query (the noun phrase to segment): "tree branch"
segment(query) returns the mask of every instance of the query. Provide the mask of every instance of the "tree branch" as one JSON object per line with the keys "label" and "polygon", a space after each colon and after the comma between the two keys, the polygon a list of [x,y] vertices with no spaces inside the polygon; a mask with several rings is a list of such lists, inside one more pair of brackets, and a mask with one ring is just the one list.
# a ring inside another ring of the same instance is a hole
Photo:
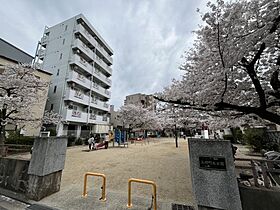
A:
{"label": "tree branch", "polygon": [[268,120],[277,124],[280,124],[280,115],[270,112],[265,109],[261,107],[255,107],[243,106],[235,105],[223,102],[222,102],[215,104],[215,111],[227,110],[231,110],[241,112],[245,114],[254,114],[264,119]]}

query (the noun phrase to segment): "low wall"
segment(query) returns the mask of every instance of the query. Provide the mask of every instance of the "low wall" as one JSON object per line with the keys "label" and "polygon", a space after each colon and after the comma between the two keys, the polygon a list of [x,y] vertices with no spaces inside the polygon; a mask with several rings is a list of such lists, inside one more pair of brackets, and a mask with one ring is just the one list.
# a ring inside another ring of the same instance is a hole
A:
{"label": "low wall", "polygon": [[34,142],[32,155],[30,160],[23,160],[8,158],[0,158],[0,187],[14,192],[21,193],[25,195],[30,199],[37,201],[60,190],[60,185],[61,181],[62,171],[64,167],[66,153],[67,143],[67,138],[48,137],[50,138],[36,138]]}
{"label": "low wall", "polygon": [[29,180],[28,170],[30,162],[29,160],[23,160],[7,158],[1,158],[0,156],[0,187],[6,189],[16,192],[22,193],[26,193],[28,189],[28,178]]}
{"label": "low wall", "polygon": [[254,210],[258,209],[265,210],[271,210],[278,209],[280,206],[280,191],[271,190],[267,189],[254,188],[243,186],[239,186],[240,195],[241,199],[242,207],[245,210]]}

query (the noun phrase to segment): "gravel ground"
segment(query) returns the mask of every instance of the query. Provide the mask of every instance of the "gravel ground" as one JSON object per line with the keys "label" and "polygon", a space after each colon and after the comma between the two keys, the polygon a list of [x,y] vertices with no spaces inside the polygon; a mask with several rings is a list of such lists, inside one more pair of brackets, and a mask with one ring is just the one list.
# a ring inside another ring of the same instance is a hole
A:
{"label": "gravel ground", "polygon": [[[62,200],[66,199],[66,193],[70,190],[79,190],[82,194],[83,184],[83,175],[87,172],[93,172],[104,173],[107,178],[107,192],[114,192],[127,193],[128,179],[133,178],[145,179],[154,181],[157,185],[157,194],[158,200],[182,203],[193,204],[194,200],[192,193],[191,182],[191,176],[189,166],[188,144],[185,140],[179,138],[179,148],[175,147],[174,139],[169,138],[162,138],[153,140],[148,143],[144,144],[139,143],[135,144],[129,144],[128,148],[117,147],[88,152],[87,146],[80,146],[68,148],[66,158],[65,168],[63,172],[61,186],[61,190],[53,195],[43,199],[40,203],[49,204],[53,204],[54,199]],[[142,185],[137,183],[133,183],[133,195],[140,196],[151,195],[151,187],[147,185]],[[101,179],[95,178],[89,179],[88,188],[97,187],[101,187]]]}

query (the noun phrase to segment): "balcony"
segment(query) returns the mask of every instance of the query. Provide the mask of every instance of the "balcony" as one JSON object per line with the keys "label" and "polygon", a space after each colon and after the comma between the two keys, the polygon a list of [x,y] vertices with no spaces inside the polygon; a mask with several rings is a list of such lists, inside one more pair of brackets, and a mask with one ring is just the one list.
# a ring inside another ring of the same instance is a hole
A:
{"label": "balcony", "polygon": [[65,95],[65,99],[63,100],[67,100],[74,101],[74,102],[86,105],[90,104],[89,103],[89,96],[88,96],[84,94],[80,91],[74,90],[69,88],[69,90],[68,88]]}
{"label": "balcony", "polygon": [[93,83],[92,90],[97,93],[107,98],[110,98],[111,96],[110,90],[109,92],[107,89],[106,89],[102,87],[95,83]]}
{"label": "balcony", "polygon": [[74,54],[71,58],[69,64],[74,64],[78,66],[85,71],[90,74],[92,74],[93,66],[91,65],[84,59],[78,55]]}
{"label": "balcony", "polygon": [[75,40],[72,47],[73,49],[77,49],[75,48],[79,49],[83,57],[84,56],[87,60],[89,62],[93,61],[93,59],[95,56],[92,50],[85,44],[80,40],[79,39],[75,39]]}
{"label": "balcony", "polygon": [[96,120],[96,115],[91,113],[90,114],[89,119],[92,120]]}
{"label": "balcony", "polygon": [[79,24],[76,26],[76,30],[75,33],[80,33],[94,48],[97,44],[97,42],[92,35],[80,24]]}
{"label": "balcony", "polygon": [[77,71],[70,71],[69,78],[68,76],[68,81],[72,81],[88,89],[90,89],[91,83],[91,81],[85,77],[85,76],[81,74],[76,72]]}
{"label": "balcony", "polygon": [[104,57],[110,64],[113,64],[113,59],[102,46],[98,43],[97,44],[97,49]]}
{"label": "balcony", "polygon": [[95,70],[93,73],[93,77],[94,76],[101,81],[109,86],[111,86],[112,82],[111,80],[99,71],[96,69]]}
{"label": "balcony", "polygon": [[64,117],[65,121],[74,122],[86,123],[99,124],[108,124],[109,122],[109,118],[106,116],[96,115],[92,113],[82,112],[84,111],[78,110],[66,109],[64,113]]}
{"label": "balcony", "polygon": [[111,75],[112,75],[112,70],[102,59],[97,56],[96,57],[95,62],[102,68]]}
{"label": "balcony", "polygon": [[99,115],[94,115],[95,117],[95,119],[91,119],[89,116],[89,123],[100,124],[105,124],[103,125],[109,124],[109,118],[108,117],[104,118],[106,117]]}
{"label": "balcony", "polygon": [[78,110],[66,109],[66,110],[64,113],[65,122],[66,121],[76,122],[87,123],[87,114],[88,113],[84,112]]}
{"label": "balcony", "polygon": [[98,109],[109,112],[110,111],[109,106],[109,104],[105,103],[107,102],[102,101],[92,98],[90,106],[95,108]]}
{"label": "balcony", "polygon": [[42,40],[40,41],[42,46],[45,47],[46,47],[46,46],[48,42],[49,37],[48,36],[44,36],[40,39]]}
{"label": "balcony", "polygon": [[40,49],[38,52],[38,58],[42,60],[43,60],[46,54],[46,51],[44,49]]}

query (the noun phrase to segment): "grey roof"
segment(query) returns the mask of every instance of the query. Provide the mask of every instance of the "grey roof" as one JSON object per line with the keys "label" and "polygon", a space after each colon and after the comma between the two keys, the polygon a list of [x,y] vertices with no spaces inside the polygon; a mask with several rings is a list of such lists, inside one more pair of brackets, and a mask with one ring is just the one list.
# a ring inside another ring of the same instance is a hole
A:
{"label": "grey roof", "polygon": [[12,60],[16,62],[23,63],[31,63],[34,57],[30,55],[18,48],[4,40],[0,38],[0,56]]}

